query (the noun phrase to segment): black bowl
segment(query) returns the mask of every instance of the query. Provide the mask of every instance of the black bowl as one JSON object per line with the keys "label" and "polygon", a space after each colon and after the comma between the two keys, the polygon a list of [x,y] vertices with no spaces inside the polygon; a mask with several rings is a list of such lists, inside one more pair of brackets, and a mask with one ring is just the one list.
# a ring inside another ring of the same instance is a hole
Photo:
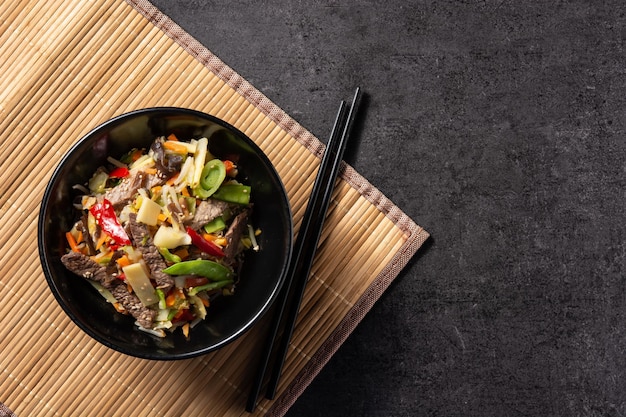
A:
{"label": "black bowl", "polygon": [[[293,229],[291,212],[285,189],[271,162],[254,142],[232,126],[213,116],[193,110],[178,108],[148,108],[127,113],[107,121],[84,136],[64,157],[54,172],[44,194],[39,217],[38,234],[39,255],[47,282],[57,301],[73,322],[94,339],[111,348],[128,355],[148,359],[163,360],[184,359],[204,354],[222,347],[243,334],[267,311],[281,288],[291,254]],[[133,148],[145,148],[158,136],[174,133],[181,139],[198,138],[211,136],[209,151],[219,157],[237,157],[241,179],[252,186],[253,224],[263,232],[258,238],[260,251],[247,251],[235,295],[220,298],[209,307],[207,318],[192,329],[188,341],[179,330],[161,338],[143,332],[134,325],[134,318],[117,313],[86,280],[67,271],[59,259],[66,251],[65,232],[71,228],[78,214],[71,204],[78,193],[72,187],[86,182],[98,166],[105,165],[107,156],[118,157]]]}

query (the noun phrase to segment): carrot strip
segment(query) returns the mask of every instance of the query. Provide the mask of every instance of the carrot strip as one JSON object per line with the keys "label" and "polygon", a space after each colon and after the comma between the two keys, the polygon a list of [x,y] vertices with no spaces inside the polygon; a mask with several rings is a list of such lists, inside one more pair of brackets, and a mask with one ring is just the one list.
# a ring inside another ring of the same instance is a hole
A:
{"label": "carrot strip", "polygon": [[133,152],[131,156],[131,159],[133,162],[139,159],[143,154],[142,150],[138,149]]}
{"label": "carrot strip", "polygon": [[177,298],[175,292],[172,292],[166,296],[166,306],[168,307],[172,307],[175,303]]}
{"label": "carrot strip", "polygon": [[180,249],[175,251],[172,253],[178,256],[183,260],[187,259],[189,257],[189,253],[187,249],[186,248],[182,248]]}
{"label": "carrot strip", "polygon": [[226,173],[226,175],[229,175],[231,171],[235,168],[235,164],[231,161],[229,160],[225,160],[223,161],[222,161],[224,165]]}
{"label": "carrot strip", "polygon": [[79,248],[75,239],[71,232],[66,232],[66,238],[70,247],[72,251],[77,252],[81,252],[80,248]]}
{"label": "carrot strip", "polygon": [[99,250],[105,242],[108,236],[103,232],[101,232],[100,236],[96,244],[96,250]]}
{"label": "carrot strip", "polygon": [[169,150],[173,152],[183,154],[183,155],[188,153],[187,151],[187,147],[183,145],[182,145],[176,141],[171,141],[167,140],[169,141],[165,141],[163,145],[165,149]]}
{"label": "carrot strip", "polygon": [[124,314],[128,314],[128,312],[123,308],[119,302],[115,302],[117,303],[113,303],[113,305],[117,311],[118,312]]}
{"label": "carrot strip", "polygon": [[171,186],[174,185],[174,184],[177,179],[179,175],[179,173],[176,174],[168,179],[166,182],[166,184]]}
{"label": "carrot strip", "polygon": [[124,267],[129,265],[132,263],[128,257],[127,255],[123,255],[123,256],[117,259],[116,262],[120,267]]}
{"label": "carrot strip", "polygon": [[215,241],[217,238],[217,236],[207,233],[202,233],[202,237],[207,240],[210,241]]}

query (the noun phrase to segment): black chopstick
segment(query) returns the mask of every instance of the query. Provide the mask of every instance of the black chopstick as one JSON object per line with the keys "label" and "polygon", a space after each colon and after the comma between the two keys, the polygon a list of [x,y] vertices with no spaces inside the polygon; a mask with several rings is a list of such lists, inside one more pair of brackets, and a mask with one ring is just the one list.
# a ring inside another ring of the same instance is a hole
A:
{"label": "black chopstick", "polygon": [[281,338],[277,354],[278,361],[275,365],[268,384],[266,396],[270,399],[274,398],[292,335],[294,330],[297,317],[308,279],[326,215],[349,135],[352,129],[360,96],[360,89],[357,88],[338,142],[336,147],[329,143],[328,153],[330,161],[327,167],[323,166],[319,169],[328,170],[321,179],[321,194],[316,194],[319,199],[311,211],[310,220],[313,224],[308,228],[304,241],[301,257],[298,261],[297,268],[293,277],[295,286],[293,297],[290,297],[292,302],[286,319],[285,332]]}
{"label": "black chopstick", "polygon": [[[293,254],[284,286],[280,294],[265,346],[261,356],[260,362],[245,409],[250,412],[254,411],[258,398],[280,329],[284,328],[266,394],[266,398],[273,398],[278,384],[304,292],[321,232],[349,135],[353,125],[360,96],[360,88],[357,88],[347,116],[345,101],[341,102],[329,140],[320,165],[294,247]],[[283,316],[288,306],[288,315],[283,326]]]}
{"label": "black chopstick", "polygon": [[[249,394],[246,410],[249,412],[253,412],[256,406],[257,400],[265,378],[265,373],[270,362],[275,343],[277,339],[284,311],[289,298],[291,287],[293,280],[293,274],[300,257],[302,247],[305,242],[304,233],[312,219],[311,210],[316,200],[315,196],[320,195],[320,191],[322,183],[320,180],[324,173],[322,167],[325,161],[330,159],[330,153],[326,151],[323,162],[320,166],[306,210],[299,230],[283,287],[276,301],[276,310],[273,316],[268,335],[261,356],[257,372],[253,381],[253,385]],[[344,122],[346,102],[342,101],[335,121],[331,136],[326,149],[328,151],[331,141],[336,142],[338,133],[340,132]]]}

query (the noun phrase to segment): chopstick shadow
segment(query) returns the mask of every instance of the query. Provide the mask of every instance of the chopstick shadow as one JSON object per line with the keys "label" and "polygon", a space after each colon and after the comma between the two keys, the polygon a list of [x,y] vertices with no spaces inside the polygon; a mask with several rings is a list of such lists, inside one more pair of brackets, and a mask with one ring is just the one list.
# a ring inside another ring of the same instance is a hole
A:
{"label": "chopstick shadow", "polygon": [[358,110],[355,116],[354,122],[348,144],[344,152],[343,160],[350,165],[352,165],[358,155],[363,131],[367,114],[369,109],[370,97],[365,90],[361,92],[360,102],[358,105]]}

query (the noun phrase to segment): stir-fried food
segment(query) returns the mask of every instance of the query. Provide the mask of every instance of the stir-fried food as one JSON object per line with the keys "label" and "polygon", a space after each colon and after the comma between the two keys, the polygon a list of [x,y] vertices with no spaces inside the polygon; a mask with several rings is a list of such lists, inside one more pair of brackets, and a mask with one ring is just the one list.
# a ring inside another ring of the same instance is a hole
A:
{"label": "stir-fried food", "polygon": [[171,135],[156,138],[149,149],[134,149],[117,159],[108,157],[108,166],[99,167],[86,184],[75,187],[83,192],[74,204],[79,212],[77,221],[67,233],[68,251],[61,259],[67,269],[85,278],[121,313],[131,315],[140,329],[162,337],[180,326],[187,337],[191,327],[207,317],[207,309],[215,297],[234,294],[238,273],[246,249],[258,250],[255,231],[250,222],[251,205],[250,201],[251,187],[237,180],[238,170],[236,162],[211,155],[206,137],[184,142]]}

